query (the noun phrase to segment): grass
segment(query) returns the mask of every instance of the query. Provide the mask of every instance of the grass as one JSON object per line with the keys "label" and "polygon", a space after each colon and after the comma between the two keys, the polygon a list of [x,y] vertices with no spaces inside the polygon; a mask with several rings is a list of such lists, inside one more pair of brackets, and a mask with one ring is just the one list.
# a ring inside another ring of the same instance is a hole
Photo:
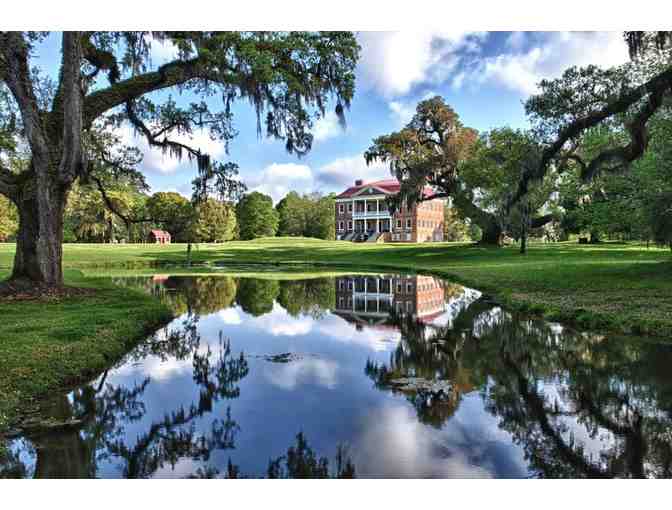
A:
{"label": "grass", "polygon": [[[212,263],[262,265],[251,270],[262,273],[279,264],[303,268],[322,265],[358,269],[391,269],[429,272],[487,292],[509,306],[587,327],[661,336],[672,336],[672,256],[668,250],[634,244],[607,243],[591,246],[572,243],[532,244],[527,255],[519,255],[516,248],[492,249],[457,243],[410,245],[353,243],[297,238],[267,238],[254,241],[199,246],[193,253],[195,262],[207,264],[193,271],[206,273],[212,271]],[[167,311],[156,301],[130,290],[113,288],[96,276],[119,273],[121,268],[139,268],[141,272],[151,272],[147,267],[169,263],[182,264],[186,257],[185,245],[97,245],[67,244],[64,250],[64,263],[70,284],[95,286],[101,290],[93,297],[66,299],[57,304],[31,303],[0,304],[2,323],[0,327],[0,413],[6,413],[20,401],[100,370],[125,351],[147,327],[166,318]],[[0,243],[0,278],[11,269],[14,245]]]}
{"label": "grass", "polygon": [[[170,310],[155,299],[139,291],[116,287],[104,280],[85,278],[80,272],[70,270],[66,274],[67,283],[75,286],[96,288],[93,295],[66,298],[56,302],[0,302],[0,404],[0,430],[15,422],[17,418],[33,410],[39,398],[50,392],[82,382],[97,375],[124,354],[148,332],[171,318]],[[0,267],[0,277],[6,276]]]}

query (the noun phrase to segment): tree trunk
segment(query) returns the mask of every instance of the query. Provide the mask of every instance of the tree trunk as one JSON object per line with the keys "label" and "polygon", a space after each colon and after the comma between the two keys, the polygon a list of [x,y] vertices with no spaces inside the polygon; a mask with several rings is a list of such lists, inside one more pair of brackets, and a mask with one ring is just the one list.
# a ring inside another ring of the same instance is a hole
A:
{"label": "tree trunk", "polygon": [[591,231],[590,234],[590,238],[589,243],[592,244],[596,244],[600,243],[600,238],[599,233],[595,231]]}
{"label": "tree trunk", "polygon": [[108,226],[107,224],[108,234],[108,242],[112,244],[113,243],[115,243],[115,238],[114,223],[112,217],[109,217],[107,220]]}
{"label": "tree trunk", "polygon": [[496,222],[490,222],[486,228],[482,228],[482,236],[480,244],[495,246],[500,247],[503,245],[503,239],[504,235],[501,226]]}
{"label": "tree trunk", "polygon": [[65,192],[52,185],[43,185],[28,197],[21,197],[16,201],[19,214],[19,225],[13,271],[11,277],[12,281],[23,281],[36,286],[59,287],[63,285],[62,259],[63,225],[63,218],[66,196]]}
{"label": "tree trunk", "polygon": [[530,206],[528,202],[522,206],[521,211],[521,227],[520,250],[520,254],[526,254],[527,249],[527,245],[528,229],[531,223],[530,220]]}

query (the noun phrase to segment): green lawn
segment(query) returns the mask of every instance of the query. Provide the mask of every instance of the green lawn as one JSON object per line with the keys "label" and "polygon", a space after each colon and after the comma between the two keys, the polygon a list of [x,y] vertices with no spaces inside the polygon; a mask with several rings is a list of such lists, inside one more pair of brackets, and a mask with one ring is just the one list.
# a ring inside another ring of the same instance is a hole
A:
{"label": "green lawn", "polygon": [[[672,336],[672,254],[667,250],[639,245],[608,243],[594,246],[571,243],[533,244],[526,256],[519,255],[516,248],[492,249],[463,244],[442,243],[417,245],[358,244],[297,238],[270,238],[253,241],[200,246],[194,252],[195,262],[240,264],[263,263],[256,271],[267,270],[276,264],[338,265],[362,269],[394,268],[430,272],[485,291],[511,306],[545,314],[549,318],[571,321],[585,327],[606,328],[662,336]],[[0,364],[0,402],[17,403],[19,398],[34,395],[102,368],[110,359],[118,356],[150,326],[166,318],[167,310],[149,297],[124,289],[115,289],[96,279],[86,281],[81,275],[99,275],[123,268],[142,268],[155,264],[184,262],[186,256],[185,245],[73,245],[65,245],[64,265],[68,273],[68,283],[97,286],[102,289],[93,297],[64,300],[56,304],[34,303],[0,304]],[[14,245],[0,243],[0,278],[10,271]]]}
{"label": "green lawn", "polygon": [[38,398],[48,392],[81,382],[98,374],[123,355],[146,334],[171,318],[171,311],[157,300],[139,291],[116,287],[105,280],[84,278],[78,271],[67,271],[68,283],[81,287],[95,287],[96,291],[93,295],[65,299],[55,302],[0,302],[0,432],[8,424],[14,422],[16,417],[32,410]]}

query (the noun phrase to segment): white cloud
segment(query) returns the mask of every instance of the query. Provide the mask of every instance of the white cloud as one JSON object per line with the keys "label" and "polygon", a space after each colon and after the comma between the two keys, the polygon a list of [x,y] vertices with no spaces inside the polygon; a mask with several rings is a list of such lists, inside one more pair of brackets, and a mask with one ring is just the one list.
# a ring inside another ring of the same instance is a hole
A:
{"label": "white cloud", "polygon": [[409,103],[405,103],[400,101],[391,101],[388,105],[391,111],[393,116],[396,120],[399,126],[403,126],[409,122],[415,113],[415,105]]}
{"label": "white cloud", "polygon": [[314,357],[305,357],[298,360],[287,363],[270,363],[265,368],[264,372],[269,381],[274,385],[287,390],[293,390],[298,386],[304,384],[318,384],[329,389],[335,388],[337,381],[338,364],[331,360],[321,359]]}
{"label": "white cloud", "polygon": [[314,184],[313,173],[310,167],[307,165],[292,163],[273,163],[263,169],[258,176],[246,181],[251,191],[257,191],[271,196],[275,202],[279,201],[290,191],[295,191],[299,193],[306,193],[314,190]]}
{"label": "white cloud", "polygon": [[417,102],[429,99],[435,96],[440,95],[433,91],[428,91],[417,100],[403,101],[398,100],[389,102],[388,106],[391,111],[392,116],[400,127],[402,127],[410,121],[416,112]]}
{"label": "white cloud", "polygon": [[228,325],[238,325],[242,324],[242,319],[239,312],[237,308],[226,308],[216,313],[222,322]]}
{"label": "white cloud", "polygon": [[325,193],[333,191],[340,192],[346,187],[354,184],[354,180],[361,179],[365,182],[390,178],[389,168],[384,164],[377,162],[367,166],[362,154],[338,158],[314,170],[308,165],[292,163],[271,163],[260,172],[246,179],[247,187],[252,191],[258,191],[272,197],[275,203],[282,199],[288,192],[295,191],[300,194],[317,191]]}
{"label": "white cloud", "polygon": [[354,180],[361,179],[367,181],[390,178],[389,168],[384,164],[377,162],[367,166],[362,154],[352,156],[339,158],[321,167],[317,171],[317,178],[321,184],[330,189],[335,189],[340,190],[345,187],[354,184]]}
{"label": "white cloud", "polygon": [[315,122],[312,132],[316,141],[324,141],[337,136],[344,132],[342,127],[339,122],[338,116],[333,112],[329,112]]}
{"label": "white cloud", "polygon": [[[507,46],[513,51],[483,59],[477,62],[469,74],[468,81],[477,83],[496,82],[511,90],[527,95],[537,93],[537,84],[541,79],[557,78],[567,68],[575,65],[580,66],[596,63],[605,68],[621,64],[628,60],[627,48],[620,32],[553,32],[549,34],[527,33],[517,33],[508,37]],[[459,87],[462,83],[455,79],[453,84]],[[527,43],[528,49],[522,50]]]}
{"label": "white cloud", "polygon": [[363,87],[376,89],[386,97],[393,97],[408,93],[413,86],[424,83],[441,83],[455,70],[462,57],[459,53],[479,52],[482,40],[488,35],[483,33],[456,31],[435,31],[427,30],[420,32],[409,31],[393,32],[360,32],[357,37],[362,47],[361,57],[358,68],[358,84],[362,83]]}

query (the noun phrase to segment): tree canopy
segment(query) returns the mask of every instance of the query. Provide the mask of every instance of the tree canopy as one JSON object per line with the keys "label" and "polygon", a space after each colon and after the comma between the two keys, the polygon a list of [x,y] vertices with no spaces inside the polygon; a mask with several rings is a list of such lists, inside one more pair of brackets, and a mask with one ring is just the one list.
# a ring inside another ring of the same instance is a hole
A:
{"label": "tree canopy", "polygon": [[240,240],[248,240],[268,236],[274,236],[277,232],[279,220],[277,211],[273,206],[273,202],[271,197],[255,191],[244,196],[237,205],[236,210],[238,220]]}
{"label": "tree canopy", "polygon": [[[18,173],[0,162],[0,191],[18,206],[21,216],[13,278],[57,286],[62,284],[63,215],[68,192],[78,179],[87,179],[101,155],[96,149],[94,131],[129,124],[151,145],[173,156],[195,161],[201,179],[193,183],[202,195],[213,179],[222,193],[235,188],[235,164],[211,160],[209,155],[175,138],[202,130],[227,145],[234,137],[232,106],[236,100],[248,100],[256,111],[258,132],[282,141],[289,153],[306,154],[312,146],[313,119],[324,114],[331,100],[335,102],[335,112],[342,123],[353,96],[359,47],[351,32],[64,32],[61,37],[61,57],[56,81],[44,70],[31,65],[30,55],[48,34],[33,32],[1,32],[0,37],[0,123],[2,153],[9,156],[21,145],[27,149],[31,163]],[[153,70],[150,52],[153,44],[167,44],[176,48],[177,57]],[[197,99],[184,107],[170,97],[159,102],[155,91],[188,92]],[[208,99],[219,97],[221,102]]]}

